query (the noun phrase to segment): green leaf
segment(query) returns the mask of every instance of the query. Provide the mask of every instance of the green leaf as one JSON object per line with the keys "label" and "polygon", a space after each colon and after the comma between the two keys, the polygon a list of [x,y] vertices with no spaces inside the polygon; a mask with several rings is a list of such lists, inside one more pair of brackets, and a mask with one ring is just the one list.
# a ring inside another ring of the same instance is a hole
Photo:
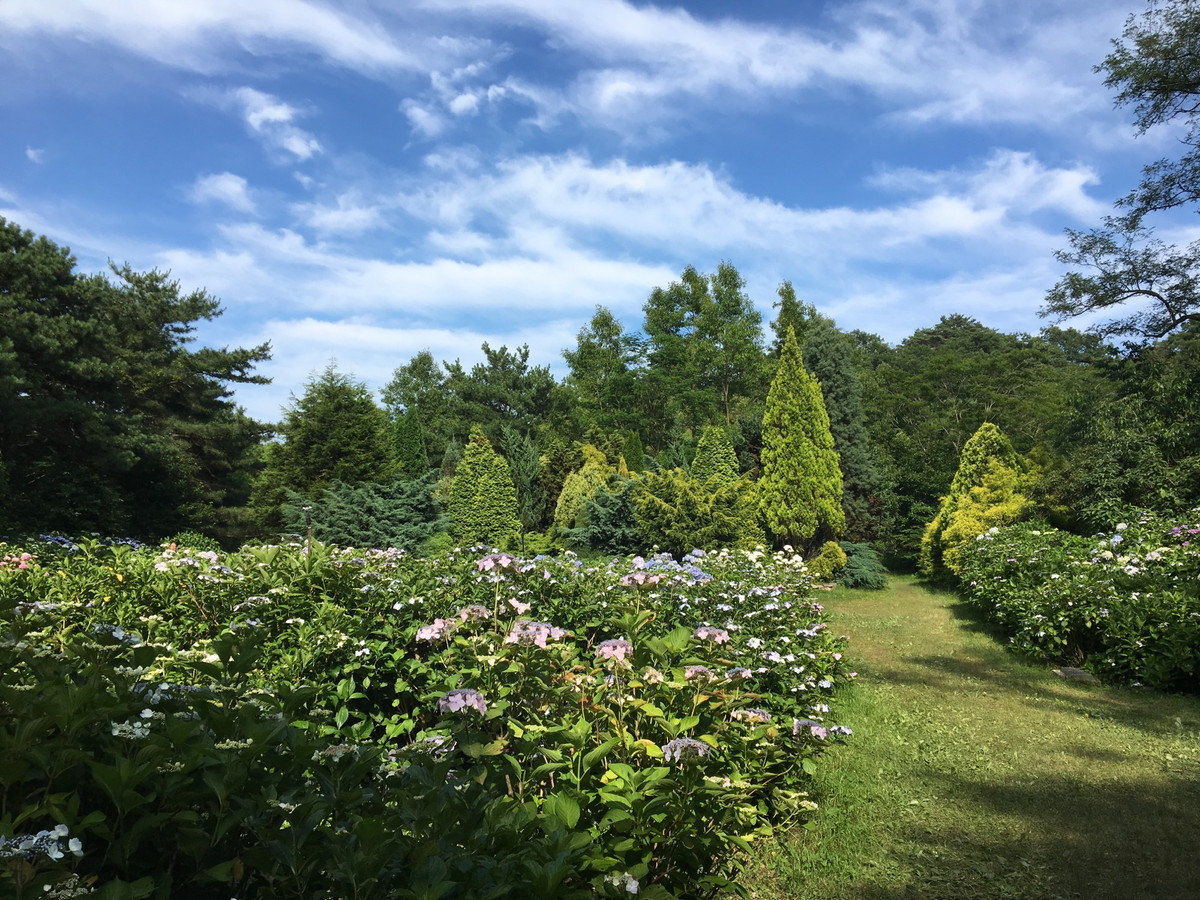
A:
{"label": "green leaf", "polygon": [[548,796],[543,803],[543,809],[545,813],[557,819],[569,829],[573,829],[578,824],[582,810],[577,800],[568,794],[560,792]]}

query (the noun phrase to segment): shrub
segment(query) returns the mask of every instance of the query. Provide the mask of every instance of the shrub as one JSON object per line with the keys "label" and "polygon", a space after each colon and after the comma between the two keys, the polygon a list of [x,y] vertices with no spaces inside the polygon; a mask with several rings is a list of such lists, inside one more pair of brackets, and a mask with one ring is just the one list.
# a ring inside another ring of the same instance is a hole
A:
{"label": "shrub", "polygon": [[1005,435],[993,423],[984,423],[964,445],[958,469],[934,519],[927,526],[921,540],[919,570],[925,576],[937,579],[960,575],[959,549],[990,528],[1013,523],[1026,515],[1032,505],[1025,495],[1021,461]]}
{"label": "shrub", "polygon": [[847,563],[847,555],[840,546],[838,542],[828,541],[822,545],[816,556],[807,561],[808,570],[817,578],[823,581],[831,581],[836,573]]}
{"label": "shrub", "polygon": [[308,498],[291,491],[286,491],[287,501],[281,508],[285,528],[292,533],[304,534],[307,522],[311,520],[314,537],[323,542],[351,547],[392,547],[416,551],[433,535],[447,525],[433,496],[435,481],[431,473],[416,480],[397,480],[387,485],[365,482],[351,485],[338,482],[315,497]]}
{"label": "shrub", "polygon": [[168,538],[163,542],[174,544],[178,547],[199,551],[221,551],[222,547],[216,539],[198,532],[188,531],[178,533]]}
{"label": "shrub", "polygon": [[732,886],[749,841],[791,824],[812,808],[805,791],[815,758],[844,731],[826,720],[835,683],[849,676],[841,668],[843,642],[825,627],[800,559],[790,554],[734,551],[626,559],[588,566],[569,553],[553,560],[465,550],[425,559],[395,550],[338,550],[322,544],[247,547],[231,554],[82,543],[46,567],[32,550],[0,546],[0,785],[0,836],[35,838],[54,853],[0,853],[0,895],[41,898],[74,876],[95,887],[98,900],[152,895],[207,898],[448,896],[620,897],[707,896]]}
{"label": "shrub", "polygon": [[1010,633],[1014,648],[1074,665],[1086,665],[1102,678],[1125,682],[1134,681],[1164,689],[1200,690],[1200,525],[1193,520],[1183,524],[1163,516],[1139,512],[1111,532],[1084,539],[1040,524],[1024,523],[990,530],[962,550],[964,595]]}
{"label": "shrub", "polygon": [[447,509],[451,522],[451,533],[462,544],[486,544],[502,548],[519,537],[521,529],[516,491],[508,464],[494,450],[482,429],[476,426],[472,431],[450,486]]}
{"label": "shrub", "polygon": [[887,574],[881,555],[868,544],[847,542],[839,544],[847,557],[845,565],[836,575],[836,580],[840,585],[851,588],[869,590],[881,590],[887,587]]}

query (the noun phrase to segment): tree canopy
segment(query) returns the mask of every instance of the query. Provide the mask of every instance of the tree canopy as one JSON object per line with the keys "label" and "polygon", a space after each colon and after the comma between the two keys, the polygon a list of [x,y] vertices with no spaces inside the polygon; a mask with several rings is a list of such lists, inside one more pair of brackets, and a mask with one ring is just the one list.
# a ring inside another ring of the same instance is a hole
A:
{"label": "tree canopy", "polygon": [[264,383],[252,369],[270,356],[268,344],[246,349],[191,348],[197,323],[220,316],[220,303],[201,289],[186,293],[166,273],[113,266],[109,275],[78,275],[70,251],[0,218],[0,529],[7,531],[97,531],[155,538],[178,530],[196,529],[234,539],[245,532],[240,511],[249,493],[249,471],[266,427],[246,417],[231,399],[230,384]]}
{"label": "tree canopy", "polygon": [[1114,49],[1096,69],[1106,74],[1105,85],[1117,90],[1116,105],[1133,107],[1137,133],[1173,123],[1181,124],[1183,153],[1178,159],[1162,159],[1145,167],[1141,183],[1117,204],[1125,212],[1106,218],[1102,227],[1086,232],[1067,230],[1070,247],[1057,255],[1061,262],[1084,269],[1068,273],[1048,294],[1044,314],[1069,317],[1123,308],[1124,314],[1095,326],[1105,335],[1131,334],[1157,340],[1188,322],[1200,321],[1200,240],[1181,247],[1158,241],[1146,219],[1150,214],[1185,206],[1200,199],[1200,103],[1200,5],[1193,0],[1174,0],[1152,4],[1142,15],[1128,18],[1122,40],[1114,41]]}

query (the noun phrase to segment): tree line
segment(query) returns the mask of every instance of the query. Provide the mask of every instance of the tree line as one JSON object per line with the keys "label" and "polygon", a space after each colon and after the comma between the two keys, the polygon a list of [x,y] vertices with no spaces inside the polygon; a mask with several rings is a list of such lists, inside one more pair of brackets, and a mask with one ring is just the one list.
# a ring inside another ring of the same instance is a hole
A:
{"label": "tree line", "polygon": [[[157,540],[188,529],[231,542],[316,527],[343,542],[421,546],[430,541],[488,540],[619,552],[717,543],[844,540],[875,545],[900,566],[915,564],[923,532],[950,488],[965,445],[985,422],[999,427],[1019,456],[1037,513],[1081,532],[1106,526],[1124,507],[1183,508],[1198,501],[1200,341],[1195,323],[1185,322],[1168,336],[1117,345],[1098,335],[1054,326],[1035,334],[1005,334],[962,315],[948,316],[893,346],[864,331],[844,331],[783,283],[766,327],[730,262],[708,275],[689,267],[672,283],[649,292],[637,330],[600,306],[564,352],[565,378],[530,362],[530,349],[483,346],[483,360],[470,368],[420,352],[399,367],[378,397],[352,375],[330,367],[310,379],[274,426],[253,421],[231,400],[230,384],[262,382],[252,370],[270,348],[192,348],[194,324],[221,312],[205,292],[184,293],[165,274],[116,268],[107,276],[78,274],[68,251],[7,221],[1,226],[0,355],[0,528],[5,532],[97,532]],[[822,416],[819,429],[799,420]]]}

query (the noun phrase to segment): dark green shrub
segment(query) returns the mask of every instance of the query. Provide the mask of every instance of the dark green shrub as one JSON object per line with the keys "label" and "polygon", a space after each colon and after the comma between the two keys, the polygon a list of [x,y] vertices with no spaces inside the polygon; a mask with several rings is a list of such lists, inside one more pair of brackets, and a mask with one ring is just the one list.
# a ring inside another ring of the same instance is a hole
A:
{"label": "dark green shrub", "polygon": [[285,528],[292,533],[304,534],[310,517],[315,538],[325,543],[348,547],[391,547],[416,551],[434,534],[445,527],[446,523],[433,497],[434,479],[431,474],[416,480],[398,480],[388,484],[364,483],[352,484],[336,483],[313,499],[287,490],[287,502],[281,507]]}
{"label": "dark green shrub", "polygon": [[887,574],[881,555],[868,544],[847,542],[839,544],[847,557],[846,565],[837,574],[836,580],[840,585],[851,588],[870,590],[881,590],[887,586]]}

